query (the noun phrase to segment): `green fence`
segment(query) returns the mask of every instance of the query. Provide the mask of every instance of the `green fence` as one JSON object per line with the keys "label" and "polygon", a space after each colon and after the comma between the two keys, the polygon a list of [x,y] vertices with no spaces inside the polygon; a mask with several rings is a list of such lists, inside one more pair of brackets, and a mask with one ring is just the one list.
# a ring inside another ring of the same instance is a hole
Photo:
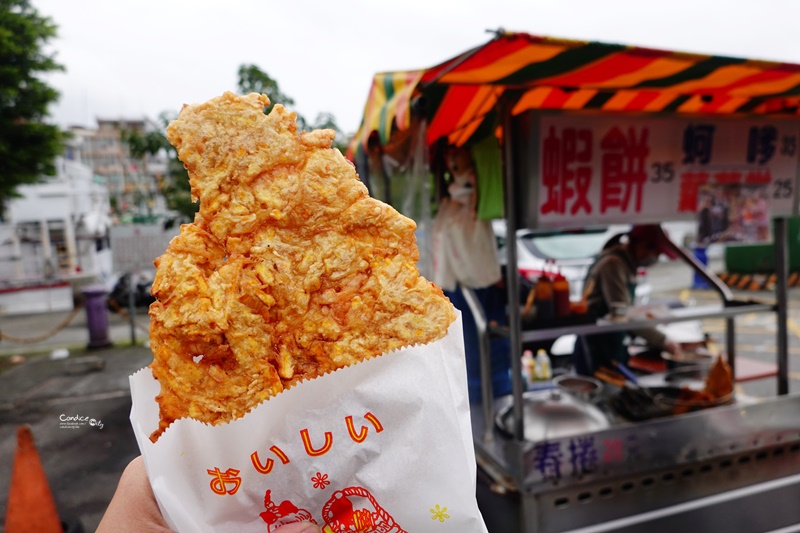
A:
{"label": "green fence", "polygon": [[[773,243],[767,244],[732,244],[726,246],[724,255],[726,271],[730,273],[769,274],[775,272],[775,248]],[[789,272],[800,272],[800,217],[788,218],[787,231],[787,245],[789,268]]]}

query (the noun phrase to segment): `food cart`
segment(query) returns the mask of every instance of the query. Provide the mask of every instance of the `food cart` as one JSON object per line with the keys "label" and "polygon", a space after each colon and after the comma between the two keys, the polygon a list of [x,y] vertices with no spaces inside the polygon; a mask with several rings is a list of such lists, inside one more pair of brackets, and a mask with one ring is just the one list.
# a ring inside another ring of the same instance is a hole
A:
{"label": "food cart", "polygon": [[[507,334],[510,340],[511,395],[494,397],[488,343],[493,332],[470,290],[464,291],[479,333],[482,394],[472,411],[474,444],[480,470],[497,492],[509,495],[495,509],[509,514],[504,531],[645,531],[666,529],[753,531],[777,530],[800,522],[800,398],[788,392],[787,217],[796,215],[800,132],[800,66],[796,65],[546,38],[500,31],[488,42],[427,70],[377,74],[366,108],[363,123],[348,152],[367,182],[375,177],[376,164],[367,165],[375,134],[406,176],[415,175],[413,191],[430,195],[427,183],[428,150],[443,142],[460,147],[491,134],[500,139],[504,216],[509,236],[518,228],[561,229],[611,223],[656,223],[667,220],[698,220],[698,196],[728,187],[766,198],[774,233],[776,273],[775,303],[737,301],[729,289],[693,255],[677,245],[674,250],[719,293],[719,305],[687,308],[665,316],[645,317],[624,323],[603,321],[524,330],[518,305],[509,305]],[[631,423],[619,420],[561,436],[544,433],[532,438],[526,428],[538,420],[525,410],[530,398],[522,378],[521,353],[524,342],[707,318],[725,319],[725,353],[736,376],[736,317],[752,313],[774,313],[777,321],[775,358],[778,396],[756,402],[743,401],[686,414]],[[419,222],[421,251],[425,257],[429,202],[405,202],[401,210]],[[517,276],[507,276],[508,302],[518,301]],[[516,272],[516,246],[508,245],[506,260],[509,272]],[[401,151],[418,154],[403,169]],[[410,212],[412,204],[424,212]]]}

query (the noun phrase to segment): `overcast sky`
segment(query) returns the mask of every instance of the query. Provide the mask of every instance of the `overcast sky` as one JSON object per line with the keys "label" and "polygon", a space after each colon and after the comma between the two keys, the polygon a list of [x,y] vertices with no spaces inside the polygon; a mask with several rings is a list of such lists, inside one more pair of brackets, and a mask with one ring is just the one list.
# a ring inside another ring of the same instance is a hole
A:
{"label": "overcast sky", "polygon": [[800,0],[479,0],[407,0],[392,2],[377,0],[337,0],[331,1],[267,0],[31,0],[40,14],[51,17],[59,28],[59,36],[50,43],[67,72],[49,75],[47,81],[61,92],[60,102],[52,108],[51,118],[61,126],[80,125],[94,127],[96,118],[156,118],[163,111],[177,111],[185,103],[202,102],[227,90],[236,90],[238,65],[253,63],[279,82],[281,90],[295,100],[295,109],[311,121],[321,112],[331,112],[344,132],[353,133],[359,125],[373,73],[429,67],[491,39],[485,30],[501,28],[541,35],[800,63]]}

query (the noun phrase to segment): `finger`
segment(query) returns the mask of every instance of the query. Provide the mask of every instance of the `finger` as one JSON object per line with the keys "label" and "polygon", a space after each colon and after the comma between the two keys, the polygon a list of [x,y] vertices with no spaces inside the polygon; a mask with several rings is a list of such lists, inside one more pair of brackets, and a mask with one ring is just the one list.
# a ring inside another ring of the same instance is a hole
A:
{"label": "finger", "polygon": [[165,532],[170,531],[167,527],[154,496],[141,457],[137,457],[129,463],[122,474],[116,491],[97,530],[101,533],[125,530],[133,532],[143,531],[154,532]]}
{"label": "finger", "polygon": [[316,525],[312,523],[308,522],[302,522],[298,523],[288,524],[277,529],[275,533],[319,533],[321,532],[320,528]]}

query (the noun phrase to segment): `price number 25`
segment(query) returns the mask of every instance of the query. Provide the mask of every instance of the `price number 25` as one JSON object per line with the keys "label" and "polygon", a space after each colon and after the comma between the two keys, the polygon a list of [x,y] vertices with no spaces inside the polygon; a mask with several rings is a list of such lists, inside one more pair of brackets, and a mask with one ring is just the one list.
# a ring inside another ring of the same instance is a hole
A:
{"label": "price number 25", "polygon": [[793,180],[789,179],[780,179],[773,181],[773,199],[784,199],[791,198],[793,194]]}

